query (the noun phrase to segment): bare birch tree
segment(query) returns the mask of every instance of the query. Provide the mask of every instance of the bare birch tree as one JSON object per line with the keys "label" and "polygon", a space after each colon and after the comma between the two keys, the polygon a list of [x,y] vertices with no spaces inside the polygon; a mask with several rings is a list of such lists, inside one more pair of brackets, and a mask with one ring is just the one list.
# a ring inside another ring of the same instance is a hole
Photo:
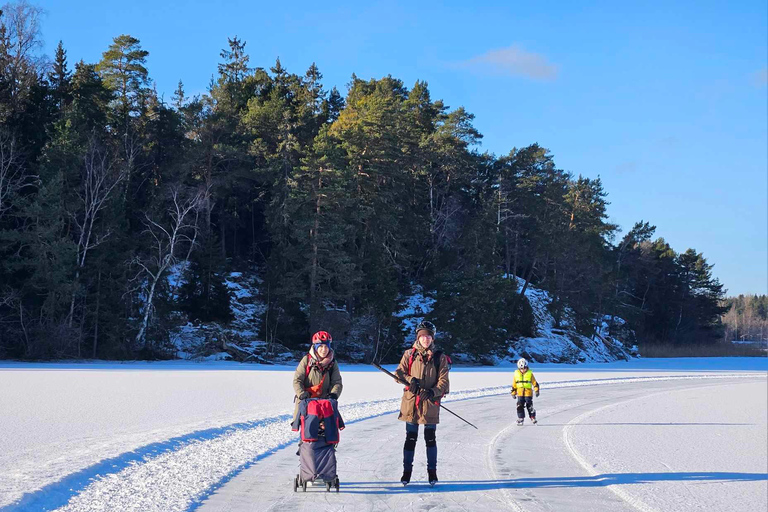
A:
{"label": "bare birch tree", "polygon": [[68,326],[72,327],[77,290],[81,274],[85,266],[88,251],[96,247],[110,235],[110,231],[106,230],[101,233],[97,233],[94,227],[99,214],[108,204],[109,198],[115,188],[124,179],[125,171],[116,171],[114,161],[109,153],[99,145],[95,138],[91,137],[84,157],[81,186],[78,191],[79,203],[78,211],[70,213],[76,229],[77,263],[73,289],[68,317]]}
{"label": "bare birch tree", "polygon": [[0,105],[0,121],[4,121],[9,115],[22,111],[29,96],[31,88],[45,64],[44,58],[35,54],[43,45],[40,35],[40,19],[44,11],[24,0],[6,3],[0,7],[0,73],[9,85],[9,104],[4,107]]}
{"label": "bare birch tree", "polygon": [[12,200],[16,193],[28,183],[29,176],[25,173],[15,139],[3,131],[0,131],[0,219],[11,208]]}
{"label": "bare birch tree", "polygon": [[186,198],[179,188],[173,188],[170,193],[171,203],[167,211],[167,220],[156,219],[145,213],[144,217],[145,233],[152,239],[149,255],[145,257],[136,256],[131,263],[140,269],[132,280],[139,283],[144,295],[144,306],[140,327],[135,339],[136,347],[146,347],[146,333],[154,306],[154,300],[158,284],[168,271],[177,261],[176,255],[185,245],[194,243],[198,228],[197,222],[199,210],[207,203],[208,189],[199,190]]}

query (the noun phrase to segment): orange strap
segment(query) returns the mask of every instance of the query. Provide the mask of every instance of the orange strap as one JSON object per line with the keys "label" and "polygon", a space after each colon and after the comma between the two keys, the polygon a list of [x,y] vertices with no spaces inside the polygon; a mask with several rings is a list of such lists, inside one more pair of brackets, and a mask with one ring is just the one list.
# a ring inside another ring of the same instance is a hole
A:
{"label": "orange strap", "polygon": [[307,390],[312,398],[319,398],[322,392],[322,386],[326,376],[326,374],[323,374],[323,376],[318,384],[307,388]]}

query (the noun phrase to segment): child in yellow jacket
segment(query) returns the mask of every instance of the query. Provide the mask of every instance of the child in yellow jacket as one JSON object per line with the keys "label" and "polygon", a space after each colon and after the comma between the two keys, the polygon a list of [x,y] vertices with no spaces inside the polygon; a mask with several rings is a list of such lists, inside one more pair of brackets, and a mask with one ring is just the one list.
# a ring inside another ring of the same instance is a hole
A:
{"label": "child in yellow jacket", "polygon": [[518,369],[514,372],[512,395],[517,401],[517,425],[523,425],[525,414],[525,409],[527,408],[529,416],[534,425],[537,423],[536,416],[536,412],[533,406],[533,394],[538,397],[540,393],[538,384],[531,370],[529,369],[527,360],[524,358],[520,358],[517,363]]}

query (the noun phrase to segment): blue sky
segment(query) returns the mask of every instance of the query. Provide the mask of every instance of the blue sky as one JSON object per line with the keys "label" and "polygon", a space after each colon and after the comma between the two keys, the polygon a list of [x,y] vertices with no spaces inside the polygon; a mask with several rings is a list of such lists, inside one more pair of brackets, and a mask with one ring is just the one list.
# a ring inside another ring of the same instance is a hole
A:
{"label": "blue sky", "polygon": [[768,293],[768,5],[767,1],[591,2],[587,7],[578,2],[451,1],[443,2],[309,2],[207,1],[134,0],[117,4],[91,0],[33,1],[48,12],[41,22],[46,54],[50,55],[61,38],[72,64],[80,59],[95,63],[114,37],[125,32],[139,39],[149,53],[148,67],[160,93],[169,99],[180,78],[189,94],[204,92],[230,36],[245,39],[252,66],[270,67],[278,56],[287,70],[302,74],[313,61],[320,67],[327,90],[335,85],[344,93],[352,72],[365,79],[392,74],[410,86],[418,79],[427,80],[433,98],[441,98],[451,107],[463,106],[476,116],[475,124],[484,136],[481,149],[500,155],[535,142],[550,149],[558,166],[575,174],[601,178],[609,195],[611,220],[627,231],[638,220],[650,221],[678,253],[692,247],[704,254],[730,293]]}

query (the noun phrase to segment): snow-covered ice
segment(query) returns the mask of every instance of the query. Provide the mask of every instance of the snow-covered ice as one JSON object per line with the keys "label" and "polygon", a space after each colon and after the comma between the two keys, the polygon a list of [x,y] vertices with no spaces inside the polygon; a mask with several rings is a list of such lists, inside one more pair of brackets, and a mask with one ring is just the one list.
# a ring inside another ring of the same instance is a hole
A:
{"label": "snow-covered ice", "polygon": [[[217,489],[225,489],[255,467],[264,465],[296,440],[286,421],[292,411],[291,366],[284,367],[217,363],[172,362],[117,364],[0,364],[0,510],[44,510],[67,506],[66,510],[190,510]],[[572,390],[635,387],[661,383],[685,385],[730,382],[737,376],[744,379],[765,378],[768,359],[722,359],[650,360],[588,365],[533,365],[544,392],[555,394]],[[366,425],[380,422],[399,406],[400,387],[372,368],[358,365],[342,365],[345,389],[341,399],[343,413],[348,421],[360,420],[345,431],[345,443],[350,443]],[[453,368],[448,406],[483,402],[492,408],[508,392],[512,368]],[[582,446],[581,425],[570,425],[575,452],[586,458],[600,457]],[[766,404],[745,409],[752,423],[765,425]],[[765,447],[747,436],[748,452],[765,458]],[[745,394],[726,393],[726,402],[743,403]],[[442,433],[451,420],[445,415],[440,427]],[[614,430],[622,435],[633,429],[623,426]],[[632,465],[634,455],[628,454],[628,464]],[[734,423],[733,418],[724,418],[723,423]]]}

